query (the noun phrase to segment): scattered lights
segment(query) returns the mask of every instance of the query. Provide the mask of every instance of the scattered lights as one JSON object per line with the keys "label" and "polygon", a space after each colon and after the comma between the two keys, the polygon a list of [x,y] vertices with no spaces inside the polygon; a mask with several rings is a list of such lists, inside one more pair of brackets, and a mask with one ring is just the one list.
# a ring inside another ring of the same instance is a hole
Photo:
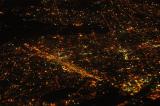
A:
{"label": "scattered lights", "polygon": [[[65,2],[62,0],[41,0],[40,4],[36,5],[25,6],[25,8],[18,6],[10,10],[11,14],[20,18],[24,21],[24,24],[28,22],[35,22],[42,23],[45,25],[54,26],[51,28],[45,27],[46,32],[47,34],[51,32],[56,28],[56,35],[44,35],[37,39],[28,40],[24,41],[25,39],[19,43],[19,39],[15,38],[15,42],[10,41],[10,42],[0,46],[0,85],[1,87],[0,102],[9,105],[13,103],[23,105],[23,103],[27,103],[27,105],[34,105],[38,102],[42,103],[47,106],[66,105],[75,105],[88,100],[93,100],[98,96],[109,95],[112,91],[109,87],[118,89],[122,91],[120,95],[121,96],[125,93],[126,95],[134,99],[127,99],[122,103],[117,106],[129,105],[129,104],[140,105],[142,104],[137,104],[142,102],[141,97],[132,96],[139,93],[144,88],[153,83],[157,82],[154,87],[147,91],[147,95],[143,96],[153,100],[159,100],[160,96],[160,86],[158,80],[160,72],[158,67],[160,63],[159,58],[160,39],[159,38],[159,20],[157,17],[160,12],[156,8],[160,5],[157,3],[150,3],[149,0],[142,3],[134,0],[111,0],[91,1],[87,3],[88,7],[81,9],[79,0],[65,0]],[[54,96],[53,91],[60,96],[58,91],[67,91],[65,101],[63,97],[53,103],[45,103],[43,98],[51,96]],[[8,8],[0,11],[0,16],[5,16],[6,12],[9,17],[11,15],[7,13]],[[1,27],[0,31],[4,29],[8,31],[11,27],[7,24]],[[65,33],[67,29],[70,34],[63,34],[59,35],[60,32]],[[4,82],[7,86],[2,86]],[[0,24],[5,24],[5,21]]]}
{"label": "scattered lights", "polygon": [[124,57],[125,60],[129,60],[128,54],[128,50],[121,47],[119,47],[118,50],[118,52],[122,53]]}
{"label": "scattered lights", "polygon": [[121,85],[122,90],[127,92],[131,95],[133,95],[137,93],[142,89],[144,85],[148,83],[150,80],[149,78],[143,78],[136,76],[132,78],[131,77],[129,81],[125,82]]}
{"label": "scattered lights", "polygon": [[134,30],[135,29],[131,26],[126,29],[128,32],[133,32]]}
{"label": "scattered lights", "polygon": [[61,66],[62,64],[62,68],[66,71],[71,72],[69,73],[74,73],[74,72],[79,74],[83,77],[89,77],[100,81],[101,80],[102,80],[100,77],[92,75],[93,74],[87,73],[87,71],[78,66],[75,66],[77,65],[71,63],[71,62],[60,60],[62,59],[55,54],[54,53],[50,54],[46,52],[41,51],[41,50],[34,46],[30,46],[29,44],[24,44],[28,49],[36,53],[34,54],[42,58],[47,59],[47,61],[54,61],[60,64]]}
{"label": "scattered lights", "polygon": [[160,100],[160,84],[157,84],[155,88],[156,89],[151,90],[153,91],[148,95],[148,99],[149,98],[153,100]]}

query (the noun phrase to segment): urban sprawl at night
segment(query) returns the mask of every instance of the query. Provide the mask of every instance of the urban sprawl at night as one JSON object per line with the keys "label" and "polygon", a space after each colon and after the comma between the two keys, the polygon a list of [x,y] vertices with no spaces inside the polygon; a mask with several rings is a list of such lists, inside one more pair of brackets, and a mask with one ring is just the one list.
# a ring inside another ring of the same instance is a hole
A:
{"label": "urban sprawl at night", "polygon": [[159,0],[0,0],[0,83],[0,105],[5,106],[157,106],[160,102],[160,4]]}

